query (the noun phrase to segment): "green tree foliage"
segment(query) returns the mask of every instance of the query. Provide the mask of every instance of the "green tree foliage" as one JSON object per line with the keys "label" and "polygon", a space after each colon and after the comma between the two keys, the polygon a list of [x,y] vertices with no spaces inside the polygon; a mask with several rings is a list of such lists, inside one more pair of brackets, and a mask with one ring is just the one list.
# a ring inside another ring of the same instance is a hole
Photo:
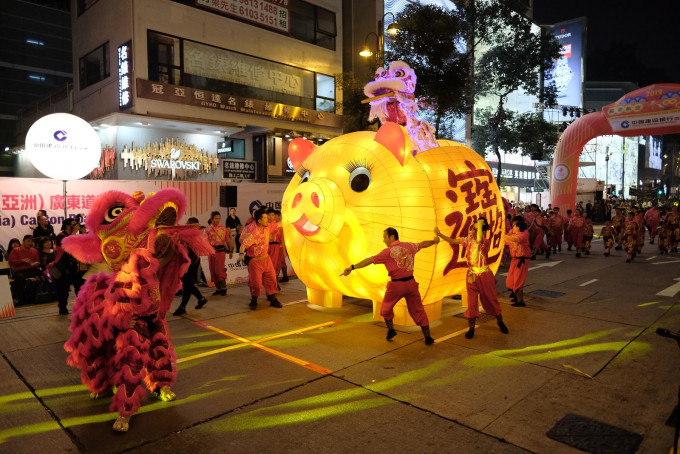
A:
{"label": "green tree foliage", "polygon": [[[432,107],[438,138],[447,128],[441,124],[448,118],[473,114],[474,102],[482,96],[497,98],[496,108],[475,119],[473,129],[477,150],[484,154],[488,148],[494,151],[500,162],[500,149],[511,152],[523,151],[525,147],[509,146],[517,140],[512,135],[518,125],[508,121],[521,121],[528,122],[528,118],[506,110],[507,96],[517,89],[536,96],[546,106],[555,103],[555,86],[541,86],[540,72],[552,66],[552,61],[559,56],[559,45],[553,36],[532,32],[531,22],[516,11],[524,11],[526,0],[461,0],[455,2],[457,7],[449,12],[434,6],[409,5],[396,19],[402,33],[391,39],[385,61],[402,60],[410,64],[418,77],[416,96],[425,108]],[[549,141],[536,137],[534,142],[546,145]],[[524,146],[532,145],[532,150],[537,150],[530,140],[524,140]],[[543,120],[539,115],[535,115],[532,125]],[[546,129],[548,125],[544,125],[534,131]]]}
{"label": "green tree foliage", "polygon": [[343,117],[343,133],[366,130],[372,123],[368,121],[369,111],[367,107],[360,102],[366,98],[363,91],[364,86],[354,74],[353,72],[343,72],[345,73],[335,75],[336,81],[336,88],[342,92],[342,101],[337,103],[338,108]]}
{"label": "green tree foliage", "polygon": [[385,62],[400,60],[407,62],[415,72],[417,77],[416,95],[424,108],[431,109],[434,117],[434,125],[438,138],[442,130],[442,118],[452,115],[460,115],[464,112],[466,92],[473,87],[468,76],[470,69],[469,60],[465,58],[465,50],[463,45],[465,25],[458,14],[448,12],[432,5],[422,6],[409,4],[404,11],[396,16],[396,21],[399,25],[400,33],[389,39],[389,47],[386,53]]}

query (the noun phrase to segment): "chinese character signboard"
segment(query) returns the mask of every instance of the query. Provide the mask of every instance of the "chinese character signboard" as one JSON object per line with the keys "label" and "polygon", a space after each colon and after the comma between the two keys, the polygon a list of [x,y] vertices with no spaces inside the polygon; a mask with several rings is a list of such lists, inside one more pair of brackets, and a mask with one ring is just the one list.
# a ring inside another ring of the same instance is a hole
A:
{"label": "chinese character signboard", "polygon": [[128,42],[118,47],[118,53],[117,51],[118,60],[119,110],[125,110],[131,107],[133,103],[132,94],[132,54],[131,41]]}
{"label": "chinese character signboard", "polygon": [[231,17],[250,22],[263,27],[272,29],[276,31],[288,33],[290,29],[288,5],[288,0],[222,0],[218,1],[212,0],[195,0],[195,4],[199,7],[205,8]]}
{"label": "chinese character signboard", "polygon": [[177,86],[159,82],[137,79],[137,96],[143,98],[229,111],[269,117],[288,121],[305,123],[336,128],[342,128],[342,116],[327,112],[318,111],[266,101],[245,98],[193,88]]}
{"label": "chinese character signboard", "polygon": [[256,180],[256,162],[250,161],[240,161],[224,159],[222,161],[223,179],[249,180]]}
{"label": "chinese character signboard", "polygon": [[184,40],[184,71],[187,78],[191,75],[211,79],[215,79],[223,81],[306,98],[314,98],[314,89],[315,77],[314,72],[247,55],[194,42],[189,40]]}

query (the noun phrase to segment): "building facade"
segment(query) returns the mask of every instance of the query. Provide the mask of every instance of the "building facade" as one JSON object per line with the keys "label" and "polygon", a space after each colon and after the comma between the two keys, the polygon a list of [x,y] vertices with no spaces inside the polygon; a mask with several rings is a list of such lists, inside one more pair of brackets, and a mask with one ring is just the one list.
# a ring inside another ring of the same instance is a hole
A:
{"label": "building facade", "polygon": [[[293,137],[304,137],[320,143],[342,133],[342,117],[334,112],[339,101],[335,87],[335,75],[342,72],[342,10],[340,1],[326,0],[233,0],[216,2],[208,0],[72,0],[74,84],[70,112],[90,122],[98,131],[104,149],[114,154],[117,167],[114,173],[100,177],[130,180],[157,178],[231,182],[287,182],[293,174],[287,163],[287,144]],[[37,176],[24,172],[19,176]]]}

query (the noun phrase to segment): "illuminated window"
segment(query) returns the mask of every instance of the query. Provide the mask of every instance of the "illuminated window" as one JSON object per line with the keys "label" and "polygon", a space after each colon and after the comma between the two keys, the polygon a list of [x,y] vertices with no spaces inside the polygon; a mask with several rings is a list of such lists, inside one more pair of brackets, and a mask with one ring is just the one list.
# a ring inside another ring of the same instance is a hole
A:
{"label": "illuminated window", "polygon": [[315,109],[320,111],[331,112],[335,112],[335,77],[316,73],[316,94]]}

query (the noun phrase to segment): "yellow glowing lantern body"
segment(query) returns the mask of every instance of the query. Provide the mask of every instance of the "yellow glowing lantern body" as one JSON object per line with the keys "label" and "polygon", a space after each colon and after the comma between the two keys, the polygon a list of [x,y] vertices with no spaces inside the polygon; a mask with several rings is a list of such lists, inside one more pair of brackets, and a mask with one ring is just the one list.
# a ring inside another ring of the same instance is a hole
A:
{"label": "yellow glowing lantern body", "polygon": [[[452,237],[466,236],[473,222],[480,216],[486,217],[490,225],[491,247],[489,255],[491,267],[496,272],[503,247],[504,213],[500,192],[488,166],[482,157],[473,150],[455,142],[440,141],[440,146],[412,156],[407,130],[393,123],[385,123],[378,132],[355,132],[338,137],[318,147],[302,139],[293,140],[289,148],[289,155],[297,172],[283,196],[282,205],[285,242],[292,266],[307,288],[308,302],[327,307],[340,307],[343,295],[373,300],[373,317],[379,319],[379,311],[389,277],[383,265],[372,265],[353,272],[347,277],[340,276],[344,268],[384,249],[383,232],[387,227],[396,227],[401,241],[416,242],[432,239],[434,226]],[[460,293],[465,285],[466,261],[461,246],[442,242],[434,247],[424,249],[416,255],[414,272],[430,322],[440,319],[442,297]],[[414,325],[402,299],[395,308],[395,324]]]}

